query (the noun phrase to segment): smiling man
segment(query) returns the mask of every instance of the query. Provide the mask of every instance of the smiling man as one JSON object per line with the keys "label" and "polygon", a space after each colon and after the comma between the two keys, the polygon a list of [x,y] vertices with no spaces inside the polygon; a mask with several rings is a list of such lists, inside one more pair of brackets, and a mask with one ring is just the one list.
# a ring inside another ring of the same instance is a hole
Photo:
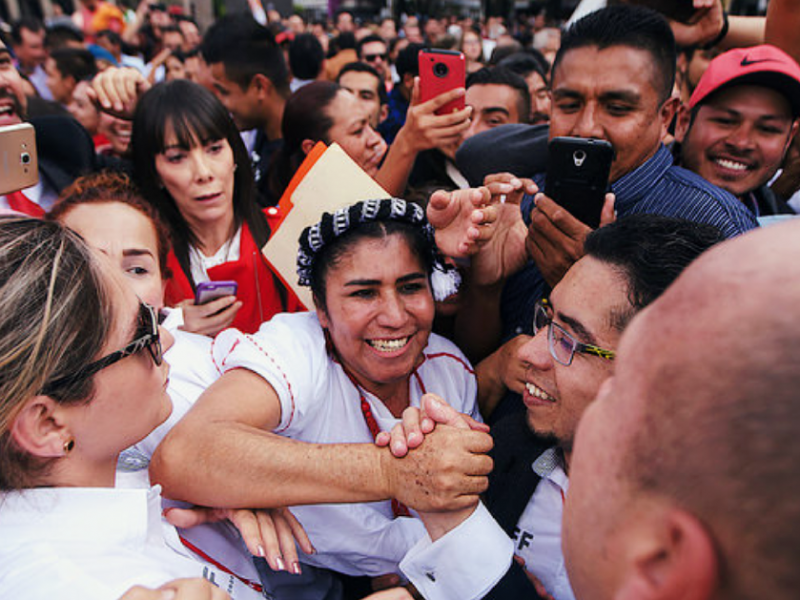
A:
{"label": "smiling man", "polygon": [[473,108],[470,128],[463,134],[465,139],[492,128],[511,123],[528,123],[530,114],[530,97],[527,85],[522,77],[505,67],[498,66],[483,68],[469,75],[466,81],[465,104]]}
{"label": "smiling man", "polygon": [[681,107],[675,137],[680,143],[680,160],[682,165],[736,196],[757,216],[794,212],[766,186],[780,166],[797,130],[800,113],[800,67],[792,58],[774,46],[764,45],[756,47],[731,50],[712,60],[691,97],[688,106]]}
{"label": "smiling man", "polygon": [[[579,419],[596,395],[603,381],[613,373],[615,351],[624,328],[636,313],[658,297],[692,260],[723,238],[718,228],[654,215],[634,215],[593,232],[586,240],[586,255],[577,262],[553,290],[548,300],[538,303],[534,325],[535,335],[519,348],[517,358],[525,372],[523,398],[527,411],[510,415],[493,426],[495,468],[484,500],[491,513],[515,543],[515,553],[555,600],[573,599],[561,552],[561,515],[569,484],[569,471],[573,442]],[[514,369],[501,349],[477,366],[479,386],[502,387],[503,371]],[[524,597],[525,589],[519,589],[516,597]]]}
{"label": "smiling man", "polygon": [[[672,96],[676,63],[675,39],[668,24],[658,13],[639,7],[618,4],[592,13],[573,24],[565,33],[553,66],[551,83],[552,97],[549,139],[566,136],[610,141],[615,153],[610,172],[608,190],[615,195],[614,209],[618,216],[645,213],[681,218],[718,227],[728,238],[758,226],[754,215],[729,193],[709,183],[695,173],[674,165],[672,155],[662,142],[677,108],[678,100]],[[583,253],[583,241],[591,229],[543,194],[523,197],[520,215],[527,227],[522,228],[524,239],[497,249],[504,254],[500,265],[528,265],[516,273],[487,270],[486,281],[473,276],[464,305],[468,307],[499,306],[499,310],[472,314],[467,309],[459,315],[459,343],[473,360],[486,355],[502,342],[519,333],[530,333],[535,301],[552,288]],[[503,172],[502,162],[519,164],[517,157],[526,157],[532,171],[514,173],[519,177],[533,177],[540,191],[545,189],[546,152],[542,138],[546,130],[542,126],[525,128],[502,148],[492,142],[506,134],[501,127],[469,139],[458,152],[458,166],[494,164]],[[472,141],[469,158],[462,154]],[[611,207],[606,204],[605,212],[610,219]]]}

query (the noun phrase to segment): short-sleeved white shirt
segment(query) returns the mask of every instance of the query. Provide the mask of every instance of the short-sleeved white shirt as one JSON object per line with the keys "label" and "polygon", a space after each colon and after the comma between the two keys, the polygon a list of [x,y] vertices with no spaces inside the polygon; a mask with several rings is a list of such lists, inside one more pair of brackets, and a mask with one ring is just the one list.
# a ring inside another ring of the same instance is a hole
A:
{"label": "short-sleeved white shirt", "polygon": [[[282,413],[280,423],[274,432],[302,441],[320,443],[374,443],[361,409],[360,400],[363,393],[381,430],[389,430],[398,422],[379,399],[355,386],[337,361],[331,358],[326,349],[325,336],[315,313],[278,314],[251,336],[232,329],[223,332],[215,339],[212,349],[214,362],[221,373],[238,368],[246,368],[263,377],[275,390],[280,400]],[[425,533],[421,522],[414,518],[393,518],[390,501],[367,503],[293,507],[292,511],[302,523],[317,551],[313,556],[305,557],[304,561],[349,574],[374,576],[396,571],[403,556]],[[409,378],[410,406],[418,406],[423,393],[437,393],[457,410],[479,419],[476,401],[476,380],[470,364],[456,346],[441,336],[432,334],[423,353],[425,358]]]}

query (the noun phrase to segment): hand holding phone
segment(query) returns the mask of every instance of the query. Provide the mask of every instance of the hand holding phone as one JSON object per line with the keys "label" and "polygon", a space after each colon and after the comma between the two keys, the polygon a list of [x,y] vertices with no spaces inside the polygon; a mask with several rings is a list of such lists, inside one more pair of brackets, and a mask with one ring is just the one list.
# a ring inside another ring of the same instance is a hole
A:
{"label": "hand holding phone", "polygon": [[[454,89],[465,87],[466,76],[465,57],[461,52],[442,50],[422,49],[418,55],[420,86],[420,102],[425,102],[441,94]],[[465,102],[463,96],[446,104],[437,110],[436,114],[443,115],[465,109]]]}
{"label": "hand holding phone", "polygon": [[556,137],[550,141],[548,149],[548,164],[546,177],[545,194],[575,217],[591,228],[598,228],[607,189],[610,170],[614,155],[613,146],[606,140],[567,137]]}
{"label": "hand holding phone", "polygon": [[238,283],[235,281],[209,281],[202,282],[197,285],[194,304],[198,305],[202,305],[225,296],[235,296],[238,289]]}

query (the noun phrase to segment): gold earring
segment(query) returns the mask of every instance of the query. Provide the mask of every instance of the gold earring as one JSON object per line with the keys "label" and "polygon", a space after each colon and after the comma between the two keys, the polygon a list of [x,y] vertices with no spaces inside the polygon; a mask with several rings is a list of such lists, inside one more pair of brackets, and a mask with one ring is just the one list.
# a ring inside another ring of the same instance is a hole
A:
{"label": "gold earring", "polygon": [[75,442],[74,439],[70,439],[64,443],[63,448],[65,455],[67,455],[71,453],[75,446]]}

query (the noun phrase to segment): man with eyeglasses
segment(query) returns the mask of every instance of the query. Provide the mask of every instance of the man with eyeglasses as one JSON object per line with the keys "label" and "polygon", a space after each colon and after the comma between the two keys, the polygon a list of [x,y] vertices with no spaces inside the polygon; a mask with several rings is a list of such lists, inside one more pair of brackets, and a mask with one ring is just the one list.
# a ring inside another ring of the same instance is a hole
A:
{"label": "man with eyeglasses", "polygon": [[[482,409],[505,393],[506,385],[522,393],[526,411],[506,416],[492,427],[495,466],[483,502],[514,543],[514,553],[539,588],[558,600],[573,599],[561,552],[561,518],[568,487],[572,446],[579,419],[613,369],[616,350],[623,329],[636,313],[658,297],[695,257],[725,238],[716,227],[653,215],[634,215],[592,232],[585,242],[586,255],[576,262],[546,300],[537,303],[532,337],[522,336],[512,347],[517,349],[516,358],[511,357],[504,347],[477,366]],[[518,589],[519,598],[531,590]]]}

